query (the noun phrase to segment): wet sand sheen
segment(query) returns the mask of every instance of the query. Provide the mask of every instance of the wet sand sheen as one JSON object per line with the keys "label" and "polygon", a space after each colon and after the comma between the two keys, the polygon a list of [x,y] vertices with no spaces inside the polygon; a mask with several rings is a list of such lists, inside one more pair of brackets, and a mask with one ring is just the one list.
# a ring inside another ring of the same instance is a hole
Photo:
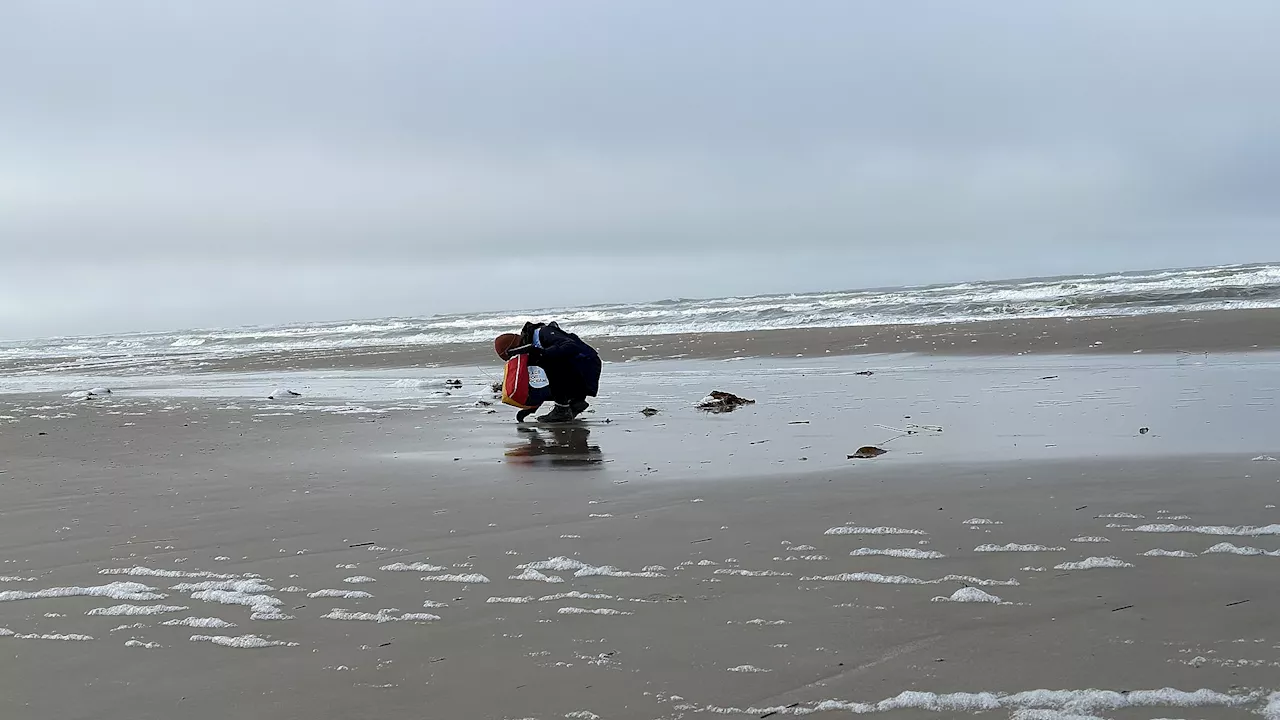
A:
{"label": "wet sand sheen", "polygon": [[[1137,417],[1122,417],[1108,456],[1030,458],[991,440],[985,453],[956,458],[956,421],[995,434],[1010,409],[1045,419],[1033,443],[1071,445],[1101,434],[1105,399],[1034,408],[1065,391],[1030,368],[988,369],[988,382],[1020,387],[954,404],[943,438],[907,437],[875,461],[847,462],[843,456],[894,406],[924,423],[939,383],[905,399],[908,377],[888,373],[871,378],[885,399],[836,415],[821,406],[827,386],[801,376],[778,383],[741,415],[705,417],[669,401],[653,419],[628,419],[643,383],[601,402],[587,438],[564,441],[546,429],[523,433],[479,407],[346,415],[298,409],[284,416],[197,397],[173,404],[138,396],[64,407],[59,398],[19,398],[21,420],[0,426],[0,650],[1,717],[140,718],[291,718],[439,717],[636,718],[871,712],[904,718],[1046,710],[1103,717],[1257,717],[1279,685],[1280,629],[1274,617],[1280,462],[1252,461],[1277,448],[1223,445],[1229,452],[1193,452],[1193,432],[1244,437],[1238,407],[1175,422],[1181,391],[1129,402],[1114,413],[1168,411],[1149,436],[1136,434]],[[1221,385],[1266,386],[1265,366],[1237,378],[1227,364]],[[1203,372],[1178,368],[1185,390],[1205,388]]]}

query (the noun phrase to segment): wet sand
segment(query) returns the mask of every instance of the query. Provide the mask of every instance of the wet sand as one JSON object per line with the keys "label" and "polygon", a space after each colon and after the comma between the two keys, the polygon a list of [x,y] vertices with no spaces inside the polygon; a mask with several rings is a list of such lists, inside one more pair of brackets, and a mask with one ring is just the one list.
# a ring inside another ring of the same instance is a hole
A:
{"label": "wet sand", "polygon": [[[152,381],[123,382],[110,398],[76,402],[54,394],[0,396],[0,629],[0,717],[9,718],[614,718],[747,717],[880,712],[892,718],[950,717],[981,709],[990,717],[1255,718],[1280,686],[1280,623],[1275,618],[1280,539],[1280,462],[1269,420],[1280,385],[1280,363],[1270,354],[1213,357],[855,358],[613,364],[608,368],[610,393],[579,428],[517,428],[506,410],[490,415],[476,373],[455,394],[434,399],[376,395],[394,376],[314,375],[303,398],[290,406],[219,385],[175,389]],[[726,416],[699,415],[690,405],[705,391],[729,382],[759,403]],[[165,598],[27,597],[56,588],[101,588],[119,582],[94,593],[163,593]],[[86,615],[119,605],[186,607],[157,615]],[[286,644],[243,649],[190,638],[248,636]],[[846,453],[875,442],[891,452],[873,461],[849,461]],[[200,628],[160,624],[189,617],[219,619],[236,627]],[[978,551],[1009,544],[1044,546],[1041,551]],[[1008,603],[933,601],[980,598],[978,590]],[[308,597],[324,589],[373,597]],[[637,414],[642,402],[662,409],[653,419]],[[1146,556],[1153,549],[1195,556]],[[225,582],[202,590],[174,585]]]}

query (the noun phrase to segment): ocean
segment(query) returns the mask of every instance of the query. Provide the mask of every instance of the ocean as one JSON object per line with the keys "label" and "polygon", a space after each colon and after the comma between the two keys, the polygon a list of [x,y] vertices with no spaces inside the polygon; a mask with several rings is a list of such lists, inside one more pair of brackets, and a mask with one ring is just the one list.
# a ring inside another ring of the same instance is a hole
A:
{"label": "ocean", "polygon": [[0,342],[0,372],[11,374],[136,368],[165,365],[167,360],[198,366],[201,360],[224,360],[264,353],[338,351],[361,348],[406,348],[487,341],[497,334],[519,328],[528,318],[555,319],[582,336],[643,336],[776,329],[848,327],[893,324],[936,324],[999,319],[1128,316],[1158,313],[1280,307],[1280,263],[1274,263],[875,289],[708,299],[674,299],[643,303],[332,322],[315,322],[273,326],[155,332]]}

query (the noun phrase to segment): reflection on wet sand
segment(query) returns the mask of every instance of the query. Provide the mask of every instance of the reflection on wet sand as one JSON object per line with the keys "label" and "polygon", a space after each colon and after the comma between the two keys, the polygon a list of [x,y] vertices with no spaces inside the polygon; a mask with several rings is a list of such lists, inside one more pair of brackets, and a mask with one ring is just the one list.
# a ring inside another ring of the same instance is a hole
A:
{"label": "reflection on wet sand", "polygon": [[514,445],[509,445],[504,454],[506,461],[524,466],[543,467],[587,467],[602,464],[603,455],[598,445],[589,444],[590,429],[583,427],[518,427],[517,431],[524,442]]}

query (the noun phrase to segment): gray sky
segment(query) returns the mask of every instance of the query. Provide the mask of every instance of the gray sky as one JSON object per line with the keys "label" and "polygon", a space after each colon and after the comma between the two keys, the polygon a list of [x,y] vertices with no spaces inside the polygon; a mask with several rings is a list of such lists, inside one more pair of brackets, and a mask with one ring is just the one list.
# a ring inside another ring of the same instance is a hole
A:
{"label": "gray sky", "polygon": [[217,0],[9,0],[0,4],[0,337],[186,327],[866,286],[1280,259],[1280,1],[930,2],[686,0],[380,2]]}

